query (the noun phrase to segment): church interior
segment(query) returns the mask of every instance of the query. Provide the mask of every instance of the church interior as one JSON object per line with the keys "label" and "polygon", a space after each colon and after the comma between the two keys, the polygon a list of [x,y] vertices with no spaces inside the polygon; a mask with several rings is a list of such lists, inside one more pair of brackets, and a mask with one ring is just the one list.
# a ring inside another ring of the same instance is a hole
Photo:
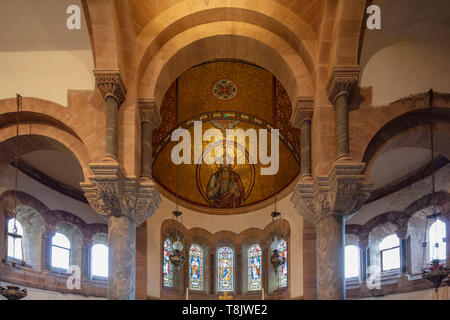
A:
{"label": "church interior", "polygon": [[444,0],[17,0],[0,2],[0,300],[364,300],[449,300],[450,247],[447,242],[450,226],[450,1]]}

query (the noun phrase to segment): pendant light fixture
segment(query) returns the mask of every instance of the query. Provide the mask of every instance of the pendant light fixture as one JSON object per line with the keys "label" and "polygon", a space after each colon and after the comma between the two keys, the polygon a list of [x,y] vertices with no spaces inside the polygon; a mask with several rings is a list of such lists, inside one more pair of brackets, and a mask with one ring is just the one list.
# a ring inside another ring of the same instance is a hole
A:
{"label": "pendant light fixture", "polygon": [[[25,263],[23,251],[23,236],[18,232],[17,223],[17,202],[18,176],[19,154],[19,132],[20,112],[22,108],[22,98],[18,93],[16,96],[17,113],[16,111],[16,126],[15,149],[14,161],[15,167],[15,177],[14,200],[14,208],[13,227],[11,233],[8,228],[7,236],[7,240],[12,239],[12,255],[11,266],[15,269],[17,260],[16,255],[16,240],[20,240],[21,250],[21,265],[25,267]],[[9,300],[17,300],[21,299],[27,295],[27,289],[25,288],[20,289],[18,286],[8,286],[5,288],[0,286],[0,294]],[[5,241],[5,249],[4,247],[5,257],[1,260],[4,264],[4,268],[7,261],[7,257],[8,247],[7,241]]]}
{"label": "pendant light fixture", "polygon": [[170,261],[175,267],[175,272],[179,272],[181,268],[185,261],[184,250],[183,252],[184,246],[181,240],[182,240],[178,233],[178,217],[182,215],[182,211],[179,211],[178,195],[179,181],[179,169],[177,164],[176,169],[176,210],[172,212],[175,219],[175,240],[172,246],[172,252],[170,255]]}
{"label": "pendant light fixture", "polygon": [[277,276],[279,267],[285,263],[286,259],[280,255],[278,248],[280,244],[284,237],[283,231],[282,230],[280,240],[275,233],[274,227],[275,223],[275,218],[281,216],[281,213],[277,211],[277,201],[276,178],[276,173],[274,176],[274,210],[271,214],[272,220],[272,235],[271,233],[272,241],[271,247],[272,251],[272,254],[270,258],[270,262],[275,273]]}
{"label": "pendant light fixture", "polygon": [[[438,300],[438,291],[440,286],[442,282],[449,274],[449,266],[445,266],[441,264],[439,258],[434,255],[435,249],[437,249],[440,243],[436,242],[433,246],[433,253],[431,258],[432,260],[431,265],[426,266],[422,270],[422,277],[428,280],[432,283],[434,290],[434,297]],[[434,173],[435,175],[434,154],[434,144],[433,121],[433,90],[429,90],[430,118],[430,139],[431,161],[431,187],[432,191],[431,195],[435,193],[435,180]],[[427,234],[428,230],[428,221],[432,219],[435,223],[443,214],[437,210],[434,206],[432,209],[433,210],[432,214],[427,216],[426,219],[423,246],[423,267],[426,263]]]}

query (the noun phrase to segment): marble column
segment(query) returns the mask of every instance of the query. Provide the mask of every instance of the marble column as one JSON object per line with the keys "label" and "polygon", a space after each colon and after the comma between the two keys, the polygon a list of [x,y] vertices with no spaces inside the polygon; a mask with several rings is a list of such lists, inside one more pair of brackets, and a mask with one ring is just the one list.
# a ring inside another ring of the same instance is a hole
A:
{"label": "marble column", "polygon": [[361,163],[350,163],[335,163],[327,176],[317,177],[313,182],[305,181],[298,184],[292,196],[291,201],[296,209],[302,216],[316,227],[316,243],[317,299],[332,299],[336,300],[345,299],[344,251],[345,247],[345,219],[355,213],[365,202],[369,195],[371,185],[364,182],[363,170],[365,165]]}
{"label": "marble column", "polygon": [[340,158],[344,156],[349,156],[349,144],[348,121],[348,103],[349,97],[346,92],[342,92],[336,99],[334,104],[335,106],[335,112],[336,134],[336,157]]}
{"label": "marble column", "polygon": [[314,107],[314,103],[313,98],[309,97],[303,97],[298,99],[297,105],[292,113],[291,122],[293,126],[300,129],[300,177],[311,177],[312,172],[311,157],[311,124],[313,115]]}
{"label": "marble column", "polygon": [[349,101],[354,91],[354,89],[357,83],[360,70],[360,66],[340,66],[334,68],[329,81],[327,89],[329,100],[334,105],[335,109],[336,142],[336,159],[349,158],[350,154],[349,141]]}
{"label": "marble column", "polygon": [[97,86],[103,97],[106,103],[105,128],[105,156],[118,162],[118,111],[126,96],[126,91],[121,79],[119,70],[94,70],[94,74]]}
{"label": "marble column", "polygon": [[155,184],[148,178],[137,179],[136,177],[125,177],[119,164],[114,162],[103,162],[89,165],[94,175],[89,177],[89,182],[81,184],[84,194],[90,205],[96,212],[108,219],[109,272],[108,279],[108,299],[114,300],[123,299],[135,299],[136,259],[136,228],[143,224],[156,210],[161,200]]}
{"label": "marble column", "polygon": [[139,107],[141,119],[142,138],[141,159],[141,175],[146,177],[151,178],[152,174],[152,133],[153,129],[157,128],[161,123],[161,119],[157,108],[154,100],[149,100],[141,99],[139,102]]}
{"label": "marble column", "polygon": [[317,275],[317,285],[319,289],[317,298],[320,300],[328,300],[345,299],[345,279],[344,268],[345,226],[344,217],[337,215],[331,215],[321,220],[316,224],[317,232],[317,241],[316,261],[318,270]]}
{"label": "marble column", "polygon": [[[446,219],[444,219],[444,221],[446,224],[446,258],[447,256],[446,265],[449,266],[450,266],[450,245],[449,241],[450,237],[450,214],[447,214]],[[448,283],[450,287],[450,281],[446,282]]]}
{"label": "marble column", "polygon": [[131,300],[135,299],[136,249],[136,223],[130,218],[123,216],[115,216],[111,215],[108,219],[108,235],[109,257],[109,262],[108,295],[108,299],[115,300]]}
{"label": "marble column", "polygon": [[408,235],[407,228],[403,228],[399,230],[396,233],[399,238],[400,242],[400,271],[403,276],[407,276],[406,275],[408,271]]}
{"label": "marble column", "polygon": [[119,103],[114,96],[106,96],[106,102],[107,108],[106,108],[105,141],[105,152],[106,156],[109,156],[118,159],[118,117]]}

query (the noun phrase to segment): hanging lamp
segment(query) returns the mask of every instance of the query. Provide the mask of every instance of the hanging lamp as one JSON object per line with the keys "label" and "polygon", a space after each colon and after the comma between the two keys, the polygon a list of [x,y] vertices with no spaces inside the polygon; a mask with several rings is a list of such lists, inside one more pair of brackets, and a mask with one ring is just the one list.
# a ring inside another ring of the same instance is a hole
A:
{"label": "hanging lamp", "polygon": [[181,238],[178,234],[178,217],[182,215],[182,211],[179,211],[178,194],[178,189],[179,185],[178,180],[178,173],[179,169],[177,164],[176,171],[176,210],[172,212],[175,219],[175,240],[172,245],[172,252],[169,257],[170,261],[175,267],[175,272],[179,272],[181,268],[185,261],[184,250],[183,252],[184,246]]}
{"label": "hanging lamp", "polygon": [[[440,286],[442,282],[449,274],[449,267],[441,264],[438,258],[434,257],[434,253],[433,255],[431,264],[426,267],[422,269],[422,277],[426,279],[432,283],[434,290],[435,297],[438,298],[438,291]],[[434,145],[433,122],[433,90],[429,91],[430,128],[431,160],[431,183],[432,191],[431,195],[435,193],[435,180],[434,173],[435,175],[434,154]],[[427,238],[428,220],[432,220],[437,221],[443,214],[434,207],[432,207],[433,213],[426,217],[426,222],[424,235],[423,248],[423,265],[425,265],[425,253],[427,246]],[[433,248],[433,253],[435,248],[440,244],[436,243]]]}
{"label": "hanging lamp", "polygon": [[[22,235],[18,233],[17,224],[17,203],[18,175],[19,153],[19,132],[20,112],[22,108],[22,98],[18,93],[16,96],[17,113],[16,111],[16,126],[15,149],[14,163],[15,165],[15,177],[14,200],[14,210],[13,225],[12,232],[7,231],[7,238],[11,237],[13,239],[12,244],[12,258],[11,265],[14,269],[16,266],[16,240],[20,239],[23,240]],[[20,289],[19,286],[9,285],[5,288],[0,285],[0,295],[4,296],[7,300],[19,300],[27,296],[27,289],[25,288]],[[7,261],[7,252],[8,250],[7,241],[5,241],[5,249],[4,247],[5,257],[1,260],[4,264],[4,268]],[[25,266],[24,254],[23,253],[23,241],[20,240],[22,257],[21,258],[21,265]]]}

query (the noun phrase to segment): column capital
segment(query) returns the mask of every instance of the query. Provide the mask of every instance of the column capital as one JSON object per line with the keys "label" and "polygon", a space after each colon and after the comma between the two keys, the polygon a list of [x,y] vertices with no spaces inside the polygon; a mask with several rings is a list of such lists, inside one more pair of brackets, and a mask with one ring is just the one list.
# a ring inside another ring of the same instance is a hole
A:
{"label": "column capital", "polygon": [[362,250],[366,250],[368,248],[369,244],[369,233],[363,233],[358,235],[359,238],[358,241],[359,248]]}
{"label": "column capital", "polygon": [[346,94],[350,97],[353,93],[355,87],[358,81],[361,68],[360,66],[336,66],[333,70],[330,77],[327,87],[327,92],[330,103],[334,103],[337,97],[342,94]]}
{"label": "column capital", "polygon": [[141,120],[141,122],[146,122],[150,124],[152,128],[156,128],[160,126],[161,122],[161,119],[159,111],[157,107],[154,99],[139,99],[139,109]]}
{"label": "column capital", "polygon": [[361,208],[370,194],[370,190],[372,184],[364,182],[364,176],[363,172],[365,165],[364,163],[335,163],[327,176],[320,176],[311,182],[307,181],[297,185],[291,198],[291,201],[299,213],[307,220],[315,225],[323,219],[329,216],[348,216],[354,213]]}
{"label": "column capital", "polygon": [[56,228],[54,226],[46,225],[45,224],[44,229],[43,236],[46,238],[53,238],[55,236],[56,232]]}
{"label": "column capital", "polygon": [[290,120],[293,127],[300,128],[301,123],[306,120],[307,120],[311,121],[313,116],[314,108],[314,98],[312,97],[299,97],[297,101],[297,105],[294,107],[291,118]]}
{"label": "column capital", "polygon": [[95,163],[89,165],[94,175],[89,177],[89,182],[81,184],[84,194],[90,205],[96,212],[105,217],[114,216],[124,216],[135,222],[136,226],[139,226],[155,212],[161,200],[157,189],[154,183],[149,179],[138,179],[134,176],[125,176],[117,163]]}
{"label": "column capital", "polygon": [[395,232],[399,239],[402,240],[406,240],[408,236],[408,228],[406,227],[401,227],[403,228],[398,228],[396,232]]}
{"label": "column capital", "polygon": [[126,90],[122,81],[119,70],[94,70],[93,72],[96,80],[96,84],[106,102],[107,97],[110,96],[114,98],[118,102],[119,106],[123,103],[126,97]]}

